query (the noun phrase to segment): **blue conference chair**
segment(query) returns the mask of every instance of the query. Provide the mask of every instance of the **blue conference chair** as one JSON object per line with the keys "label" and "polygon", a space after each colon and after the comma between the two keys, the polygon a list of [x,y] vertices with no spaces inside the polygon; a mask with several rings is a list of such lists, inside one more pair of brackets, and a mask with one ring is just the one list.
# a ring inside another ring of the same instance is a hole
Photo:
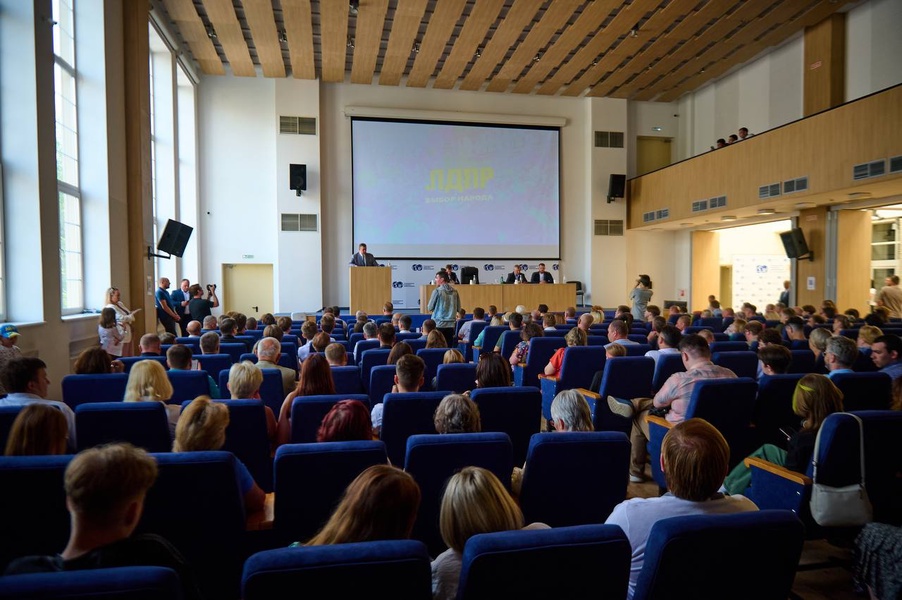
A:
{"label": "blue conference chair", "polygon": [[576,346],[567,348],[564,353],[560,371],[556,377],[540,375],[539,379],[542,395],[542,413],[546,420],[551,420],[550,410],[551,404],[554,398],[559,392],[570,389],[583,388],[589,388],[595,372],[603,370],[606,355],[603,346]]}
{"label": "blue conference chair", "polygon": [[478,388],[472,391],[471,398],[479,408],[483,432],[504,432],[510,437],[514,463],[520,466],[526,460],[530,439],[534,434],[539,432],[541,427],[541,392],[532,386],[510,387]]}
{"label": "blue conference chair", "polygon": [[173,394],[170,403],[180,403],[185,400],[192,400],[198,396],[211,394],[209,383],[208,375],[206,371],[187,370],[188,371],[176,370],[170,370],[166,372],[173,389]]}
{"label": "blue conference chair", "polygon": [[435,434],[434,415],[435,411],[446,393],[442,391],[437,392],[391,393],[384,396],[384,405],[380,438],[385,443],[389,459],[393,465],[403,465],[405,461],[407,441],[410,436],[418,434]]}
{"label": "blue conference chair", "polygon": [[90,375],[71,374],[63,376],[62,387],[63,401],[74,410],[80,404],[88,402],[107,402],[122,401],[128,380],[128,373],[111,373],[110,374]]}
{"label": "blue conference chair", "polygon": [[124,365],[124,373],[126,374],[130,373],[132,366],[136,363],[143,360],[154,360],[166,367],[166,358],[164,354],[163,356],[150,356],[144,357],[140,356],[122,357],[118,358]]}
{"label": "blue conference chair", "polygon": [[369,398],[367,394],[352,395],[346,394],[342,395],[337,394],[333,395],[301,396],[294,398],[291,408],[291,443],[303,443],[316,442],[316,435],[322,420],[336,402],[347,399],[358,400],[369,406]]}
{"label": "blue conference chair", "polygon": [[652,393],[657,393],[672,374],[685,371],[685,366],[683,363],[681,354],[678,352],[670,353],[659,354],[656,360],[654,374],[652,379],[651,390]]}
{"label": "blue conference chair", "polygon": [[51,600],[55,599],[78,600],[95,600],[99,598],[106,600],[169,600],[182,597],[182,585],[175,570],[163,567],[141,566],[25,574],[2,577],[0,588],[0,600]]}
{"label": "blue conference chair", "polygon": [[632,420],[616,415],[610,411],[606,401],[608,395],[625,400],[642,397],[652,397],[651,384],[655,367],[654,359],[648,357],[626,357],[606,359],[598,394],[584,393],[593,411],[593,421],[596,431],[621,431],[629,435],[632,425]]}
{"label": "blue conference chair", "polygon": [[396,369],[395,365],[389,365],[381,364],[373,367],[370,372],[369,377],[369,393],[368,391],[370,405],[373,406],[383,401],[384,395],[392,391]]}
{"label": "blue conference chair", "polygon": [[450,363],[448,364],[442,364],[437,367],[436,382],[436,389],[441,390],[447,390],[456,393],[462,393],[475,388],[476,370],[476,363]]}
{"label": "blue conference chair", "polygon": [[152,452],[170,452],[172,444],[166,407],[163,403],[154,401],[83,403],[75,409],[77,440],[79,451],[99,445],[114,442],[127,442]]}
{"label": "blue conference chair", "polygon": [[513,377],[514,385],[539,387],[538,375],[544,373],[544,369],[556,351],[566,346],[565,340],[561,337],[537,337],[530,340],[526,362],[513,367]]}
{"label": "blue conference chair", "polygon": [[364,388],[360,378],[360,371],[358,367],[354,366],[345,366],[341,367],[332,367],[331,371],[335,388],[336,394],[360,394],[364,393]]}

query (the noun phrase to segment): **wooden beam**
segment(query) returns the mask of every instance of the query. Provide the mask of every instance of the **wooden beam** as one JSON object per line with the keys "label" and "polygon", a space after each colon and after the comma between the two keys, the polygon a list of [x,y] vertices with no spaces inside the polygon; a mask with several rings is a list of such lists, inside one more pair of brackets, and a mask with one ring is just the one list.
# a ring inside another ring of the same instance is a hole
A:
{"label": "wooden beam", "polygon": [[279,35],[276,26],[271,0],[243,0],[246,19],[250,29],[257,55],[265,77],[277,77],[284,78],[286,74]]}
{"label": "wooden beam", "polygon": [[320,2],[321,16],[321,74],[323,82],[343,82],[345,78],[346,59],[347,55],[349,3],[344,1],[332,0],[331,2]]}
{"label": "wooden beam", "polygon": [[427,0],[409,0],[399,4],[395,11],[387,49],[383,61],[379,77],[379,85],[397,86],[403,76],[412,53],[412,49],[427,5]]}
{"label": "wooden beam", "polygon": [[255,77],[256,73],[241,26],[238,20],[231,0],[202,0],[205,10],[219,42],[225,53],[233,74],[242,77]]}
{"label": "wooden beam", "polygon": [[292,72],[292,76],[296,79],[316,79],[314,60],[314,52],[312,22],[312,16],[310,0],[281,0],[283,19],[288,40],[289,56]]}
{"label": "wooden beam", "polygon": [[454,44],[452,49],[433,85],[437,89],[449,89],[453,87],[464,70],[484,44],[486,34],[489,28],[496,20],[504,4],[504,0],[484,0],[474,6]]}
{"label": "wooden beam", "polygon": [[197,61],[203,73],[211,75],[223,75],[225,71],[221,60],[214,46],[207,33],[206,29],[193,4],[192,0],[163,0],[164,7],[190,49],[192,54]]}
{"label": "wooden beam", "polygon": [[466,0],[444,0],[436,4],[435,11],[429,20],[424,38],[420,45],[420,50],[414,59],[414,63],[407,80],[407,87],[424,87],[435,71],[438,60],[440,59],[466,4]]}
{"label": "wooden beam", "polygon": [[372,84],[374,77],[375,65],[378,57],[388,5],[388,0],[371,0],[360,4],[356,23],[351,78],[351,83],[366,84]]}

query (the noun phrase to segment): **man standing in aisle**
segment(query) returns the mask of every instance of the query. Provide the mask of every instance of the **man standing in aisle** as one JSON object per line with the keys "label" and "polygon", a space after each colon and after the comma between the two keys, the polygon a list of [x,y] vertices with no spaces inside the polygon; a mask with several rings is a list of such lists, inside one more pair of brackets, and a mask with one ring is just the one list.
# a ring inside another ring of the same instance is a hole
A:
{"label": "man standing in aisle", "polygon": [[436,273],[435,280],[436,287],[433,291],[429,301],[427,309],[432,312],[432,319],[436,322],[436,327],[445,337],[448,347],[452,347],[456,320],[456,314],[460,307],[460,300],[458,292],[449,284],[449,277],[446,271],[441,270]]}
{"label": "man standing in aisle", "polygon": [[171,303],[171,307],[178,313],[182,320],[179,325],[182,332],[182,336],[188,336],[185,325],[190,319],[185,317],[189,314],[188,309],[188,303],[191,298],[189,291],[190,283],[188,279],[182,279],[179,288],[170,293]]}
{"label": "man standing in aisle", "polygon": [[172,300],[168,291],[167,291],[170,286],[170,280],[163,276],[159,281],[159,286],[155,295],[155,301],[157,316],[165,331],[178,336],[175,325],[181,318],[176,310],[172,308]]}
{"label": "man standing in aisle", "polygon": [[876,302],[878,306],[885,306],[890,312],[890,317],[898,318],[902,317],[902,288],[899,288],[900,278],[897,274],[886,278],[886,284],[880,291],[876,298]]}

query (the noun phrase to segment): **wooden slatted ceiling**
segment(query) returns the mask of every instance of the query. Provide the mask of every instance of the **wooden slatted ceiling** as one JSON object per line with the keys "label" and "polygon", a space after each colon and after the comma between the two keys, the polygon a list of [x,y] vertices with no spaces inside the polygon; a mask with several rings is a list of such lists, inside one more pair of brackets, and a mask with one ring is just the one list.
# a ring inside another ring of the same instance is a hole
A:
{"label": "wooden slatted ceiling", "polygon": [[456,84],[459,77],[466,67],[474,58],[473,47],[479,49],[489,28],[496,21],[505,0],[484,0],[474,6],[473,12],[468,17],[459,35],[449,56],[444,62],[442,70],[436,78],[433,87],[439,89],[450,89]]}
{"label": "wooden slatted ceiling", "polygon": [[243,33],[241,25],[238,20],[231,0],[203,0],[204,8],[216,34],[218,43],[222,46],[234,75],[238,76],[255,77],[256,73]]}
{"label": "wooden slatted ceiling", "polygon": [[436,6],[435,11],[430,19],[423,41],[420,45],[420,50],[415,59],[413,67],[408,76],[407,87],[425,87],[434,70],[459,19],[466,4],[466,0],[441,0]]}
{"label": "wooden slatted ceiling", "polygon": [[498,73],[488,85],[487,90],[493,92],[505,92],[509,86],[534,59],[541,50],[558,30],[562,29],[581,3],[575,0],[560,0],[551,4],[547,9],[539,22],[530,29],[525,39],[516,49],[513,54],[504,64]]}
{"label": "wooden slatted ceiling", "polygon": [[[349,75],[352,83],[398,86],[407,78],[407,86],[529,94],[608,97],[670,101],[726,73],[857,0],[633,0],[628,3],[618,0],[359,0],[359,13],[351,17],[347,0],[161,0],[172,24],[206,75],[223,74],[226,61],[235,75],[255,76],[255,60],[267,77],[285,77],[288,66],[294,78],[341,82]],[[287,37],[288,59],[283,58],[279,27]],[[637,37],[628,34],[639,24]],[[257,51],[252,57],[248,44]]]}
{"label": "wooden slatted ceiling", "polygon": [[516,11],[510,9],[498,29],[487,44],[460,86],[461,90],[478,90],[496,67],[502,60],[507,51],[516,44],[520,34],[531,21],[543,4],[544,0],[518,0]]}
{"label": "wooden slatted ceiling", "polygon": [[411,55],[414,42],[427,6],[427,0],[408,0],[399,4],[395,11],[393,26],[389,37],[389,41],[379,77],[379,85],[398,86]]}
{"label": "wooden slatted ceiling", "polygon": [[165,8],[187,44],[203,73],[211,75],[223,75],[225,70],[213,44],[208,35],[206,29],[193,4],[192,0],[163,0]]}
{"label": "wooden slatted ceiling", "polygon": [[355,41],[351,77],[351,82],[361,84],[371,84],[373,80],[376,62],[380,48],[385,18],[388,8],[388,0],[373,0],[360,5],[355,34]]}
{"label": "wooden slatted ceiling", "polygon": [[316,79],[314,60],[314,52],[312,18],[310,0],[281,0],[285,30],[288,41],[289,57],[293,77],[299,79]]}
{"label": "wooden slatted ceiling", "polygon": [[285,78],[286,74],[278,32],[276,28],[274,15],[271,0],[243,0],[244,10],[264,76]]}

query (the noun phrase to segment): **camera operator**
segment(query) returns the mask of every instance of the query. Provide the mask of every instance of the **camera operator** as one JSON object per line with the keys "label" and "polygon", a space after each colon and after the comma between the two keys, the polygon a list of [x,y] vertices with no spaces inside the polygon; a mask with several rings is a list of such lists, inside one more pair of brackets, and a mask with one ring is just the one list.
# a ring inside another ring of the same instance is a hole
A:
{"label": "camera operator", "polygon": [[205,317],[213,314],[211,309],[219,306],[219,301],[216,295],[216,284],[207,284],[207,298],[203,299],[203,288],[198,284],[193,284],[189,289],[192,298],[188,304],[188,309],[192,320],[202,322]]}

